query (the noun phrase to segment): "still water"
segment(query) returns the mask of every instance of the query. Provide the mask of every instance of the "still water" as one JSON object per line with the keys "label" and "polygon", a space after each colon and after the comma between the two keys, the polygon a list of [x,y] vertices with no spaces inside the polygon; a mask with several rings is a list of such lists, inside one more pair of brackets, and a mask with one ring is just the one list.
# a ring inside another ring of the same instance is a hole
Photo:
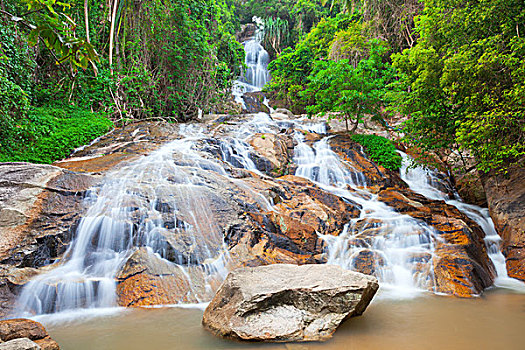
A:
{"label": "still water", "polygon": [[42,319],[52,337],[66,350],[110,349],[114,350],[173,349],[266,349],[298,350],[387,349],[525,349],[525,295],[496,289],[487,291],[483,297],[471,299],[461,299],[428,295],[409,300],[395,300],[378,297],[361,317],[346,321],[330,341],[323,343],[268,344],[244,343],[219,339],[207,333],[200,325],[203,310],[195,308],[191,309],[174,308],[125,310],[113,314],[80,320],[75,315],[75,322],[62,319]]}

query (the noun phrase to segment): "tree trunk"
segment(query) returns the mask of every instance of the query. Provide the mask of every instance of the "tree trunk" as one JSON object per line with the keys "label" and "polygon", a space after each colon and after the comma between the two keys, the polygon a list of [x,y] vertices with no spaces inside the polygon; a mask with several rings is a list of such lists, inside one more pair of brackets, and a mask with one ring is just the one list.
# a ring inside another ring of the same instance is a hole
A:
{"label": "tree trunk", "polygon": [[110,35],[109,40],[109,59],[110,71],[113,76],[113,51],[114,45],[115,27],[116,17],[118,5],[118,0],[114,0],[113,3],[113,9],[111,19]]}
{"label": "tree trunk", "polygon": [[84,12],[85,20],[86,38],[87,42],[90,43],[90,39],[89,20],[89,15],[88,4],[89,0],[85,0],[84,3]]}
{"label": "tree trunk", "polygon": [[356,115],[356,119],[354,123],[352,128],[351,133],[355,133],[355,132],[357,129],[359,122],[359,118],[357,114]]}

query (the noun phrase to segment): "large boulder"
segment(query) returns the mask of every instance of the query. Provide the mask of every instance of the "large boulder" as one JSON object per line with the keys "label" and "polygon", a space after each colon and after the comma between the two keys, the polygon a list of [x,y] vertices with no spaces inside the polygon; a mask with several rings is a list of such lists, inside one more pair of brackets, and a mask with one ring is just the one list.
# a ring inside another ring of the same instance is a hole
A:
{"label": "large boulder", "polygon": [[[54,350],[59,350],[59,346],[49,335],[43,326],[39,323],[35,321],[27,319],[11,319],[9,320],[0,321],[0,340],[7,342],[0,345],[0,349],[31,349]],[[36,343],[36,345],[31,345]]]}
{"label": "large boulder", "polygon": [[300,266],[284,264],[277,264],[262,267],[238,269],[230,273],[205,311],[202,322],[205,328],[219,336],[255,341],[320,341],[329,339],[341,323],[348,318],[361,315],[370,303],[378,288],[378,281],[373,277],[345,270],[337,266],[329,265],[306,265]]}
{"label": "large boulder", "polygon": [[489,210],[497,231],[503,240],[502,251],[506,258],[507,268],[509,277],[515,278],[525,282],[525,187],[524,183],[525,175],[525,167],[517,165],[511,168],[506,175],[490,175],[483,178],[484,188],[486,193]]}

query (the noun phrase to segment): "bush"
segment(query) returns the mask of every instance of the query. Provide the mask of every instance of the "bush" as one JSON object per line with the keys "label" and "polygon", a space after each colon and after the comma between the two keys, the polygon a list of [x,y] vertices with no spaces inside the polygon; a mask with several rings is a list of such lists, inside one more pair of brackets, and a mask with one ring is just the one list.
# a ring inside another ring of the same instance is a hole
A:
{"label": "bush", "polygon": [[16,128],[22,130],[25,138],[23,143],[18,142],[16,148],[9,144],[0,146],[0,162],[16,162],[51,163],[57,160],[65,158],[76,148],[86,144],[109,131],[113,127],[113,123],[103,114],[90,112],[82,109],[67,106],[65,107],[45,107],[33,108],[29,110],[26,118],[20,120]]}
{"label": "bush", "polygon": [[367,135],[355,134],[351,136],[352,140],[360,144],[365,148],[372,160],[376,161],[379,164],[388,169],[396,171],[402,166],[402,157],[398,154],[394,145],[391,141],[383,137],[375,135]]}

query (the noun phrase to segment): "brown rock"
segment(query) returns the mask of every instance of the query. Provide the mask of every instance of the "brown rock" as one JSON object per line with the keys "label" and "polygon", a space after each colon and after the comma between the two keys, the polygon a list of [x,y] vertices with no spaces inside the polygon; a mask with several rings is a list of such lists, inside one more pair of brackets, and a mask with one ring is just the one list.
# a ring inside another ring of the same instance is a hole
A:
{"label": "brown rock", "polygon": [[432,200],[406,189],[396,189],[390,188],[380,192],[378,198],[399,212],[409,215],[426,223],[434,229],[443,242],[436,241],[437,248],[436,253],[437,257],[434,261],[434,274],[435,280],[434,291],[442,293],[451,294],[461,297],[468,297],[481,294],[484,289],[492,285],[495,274],[495,269],[488,256],[483,238],[485,234],[478,225],[455,207],[447,204],[445,202]]}
{"label": "brown rock", "polygon": [[506,258],[507,268],[509,276],[525,282],[525,168],[519,164],[510,168],[507,175],[490,175],[483,178],[484,187],[487,197],[489,210],[497,231],[503,240],[502,251]]}
{"label": "brown rock", "polygon": [[290,135],[276,134],[256,134],[248,140],[249,143],[253,148],[257,155],[267,161],[267,165],[262,170],[259,165],[257,169],[261,170],[270,175],[277,176],[283,175],[288,173],[293,151],[293,141]]}
{"label": "brown rock", "polygon": [[[7,342],[17,339],[28,339],[34,342],[43,350],[59,350],[59,346],[49,335],[43,326],[38,322],[27,319],[12,319],[8,320],[0,321],[0,339]],[[14,350],[19,348],[13,347]],[[29,346],[28,349],[32,349]]]}
{"label": "brown rock", "polygon": [[117,289],[118,304],[127,307],[135,307],[168,304],[174,304],[182,301],[190,289],[189,283],[181,269],[174,265],[167,262],[148,252],[144,247],[136,251],[127,261],[117,275],[118,282]]}
{"label": "brown rock", "polygon": [[203,318],[204,327],[219,336],[254,341],[320,341],[329,339],[341,322],[350,317],[361,315],[369,304],[378,288],[377,280],[373,277],[345,270],[333,265],[307,265],[301,266],[278,264],[268,266],[238,269],[230,273],[205,311]]}

